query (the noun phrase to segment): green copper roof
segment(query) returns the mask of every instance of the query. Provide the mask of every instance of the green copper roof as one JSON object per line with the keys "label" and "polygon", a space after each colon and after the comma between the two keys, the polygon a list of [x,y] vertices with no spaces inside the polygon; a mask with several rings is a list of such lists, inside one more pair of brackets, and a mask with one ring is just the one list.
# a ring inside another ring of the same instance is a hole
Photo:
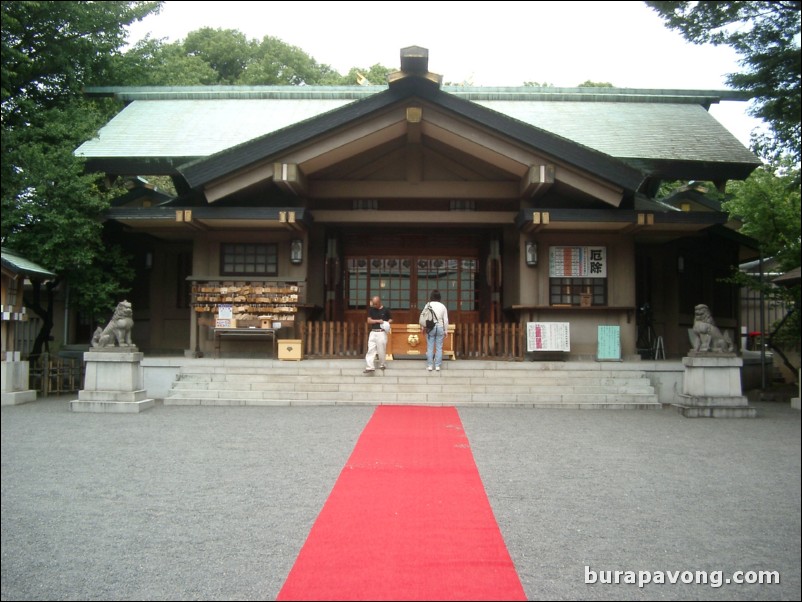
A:
{"label": "green copper roof", "polygon": [[2,265],[14,272],[30,277],[37,277],[41,279],[54,278],[56,274],[25,258],[13,250],[2,247],[1,254]]}
{"label": "green copper roof", "polygon": [[[688,90],[648,90],[605,88],[476,88],[445,86],[439,90],[450,96],[460,98],[619,159],[641,166],[660,161],[682,161],[735,164],[757,166],[760,161],[706,110],[714,102],[743,98],[734,91]],[[184,162],[200,159],[301,122],[387,90],[387,86],[320,87],[264,86],[196,86],[187,87],[89,88],[86,94],[100,96],[113,95],[129,104],[102,129],[97,137],[80,146],[75,154],[91,159],[125,158],[161,166],[166,170]]]}

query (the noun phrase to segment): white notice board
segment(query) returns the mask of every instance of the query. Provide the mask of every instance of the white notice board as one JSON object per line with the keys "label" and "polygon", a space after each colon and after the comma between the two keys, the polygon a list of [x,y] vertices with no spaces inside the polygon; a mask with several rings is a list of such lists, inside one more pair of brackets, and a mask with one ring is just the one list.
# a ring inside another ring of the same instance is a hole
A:
{"label": "white notice board", "polygon": [[527,351],[570,351],[570,323],[548,322],[527,322]]}

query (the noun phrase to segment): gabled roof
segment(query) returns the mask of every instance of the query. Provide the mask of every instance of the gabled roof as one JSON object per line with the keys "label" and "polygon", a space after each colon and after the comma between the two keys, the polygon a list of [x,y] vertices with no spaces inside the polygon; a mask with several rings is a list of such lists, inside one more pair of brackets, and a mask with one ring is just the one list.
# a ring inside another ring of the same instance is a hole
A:
{"label": "gabled roof", "polygon": [[802,278],[801,273],[800,267],[795,267],[790,270],[784,274],[778,277],[773,279],[773,282],[779,285],[786,286],[792,286],[799,283]]}
{"label": "gabled roof", "polygon": [[314,138],[354,123],[364,118],[410,99],[419,99],[488,128],[502,135],[537,149],[540,153],[565,162],[630,191],[635,191],[644,179],[640,172],[609,156],[541,129],[533,127],[471,102],[440,91],[427,80],[419,78],[410,78],[387,90],[270,134],[266,135],[179,168],[192,188],[202,185],[292,148]]}
{"label": "gabled roof", "polygon": [[88,168],[114,173],[176,174],[182,164],[193,164],[184,171],[191,182],[221,176],[221,168],[238,165],[241,145],[252,142],[248,149],[274,153],[306,136],[314,136],[409,97],[416,95],[467,118],[485,121],[487,125],[528,144],[544,144],[543,152],[569,153],[567,158],[593,170],[599,160],[586,152],[592,150],[630,165],[616,168],[609,174],[630,188],[632,169],[664,178],[721,180],[745,178],[761,162],[706,111],[711,103],[739,98],[733,91],[653,90],[603,88],[497,88],[435,87],[410,77],[391,90],[387,86],[321,87],[221,86],[177,88],[89,88],[89,95],[114,95],[130,104],[101,130],[98,137],[81,145],[75,153],[88,159]]}
{"label": "gabled roof", "polygon": [[54,278],[56,274],[27,259],[15,251],[2,247],[1,256],[2,267],[12,272],[26,276],[35,279],[47,279]]}
{"label": "gabled roof", "polygon": [[722,205],[720,200],[710,197],[703,186],[692,183],[674,192],[663,200],[663,202],[674,207],[680,207],[683,202],[692,203],[705,210],[720,212],[722,211]]}

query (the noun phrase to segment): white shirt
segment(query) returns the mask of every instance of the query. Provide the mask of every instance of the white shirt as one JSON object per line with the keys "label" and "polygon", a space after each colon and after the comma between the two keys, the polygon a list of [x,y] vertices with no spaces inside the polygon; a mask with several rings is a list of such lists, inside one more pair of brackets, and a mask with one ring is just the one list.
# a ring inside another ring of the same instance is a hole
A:
{"label": "white shirt", "polygon": [[445,305],[438,301],[430,301],[429,304],[435,314],[438,323],[443,325],[444,331],[447,334],[449,325],[448,318],[448,311]]}

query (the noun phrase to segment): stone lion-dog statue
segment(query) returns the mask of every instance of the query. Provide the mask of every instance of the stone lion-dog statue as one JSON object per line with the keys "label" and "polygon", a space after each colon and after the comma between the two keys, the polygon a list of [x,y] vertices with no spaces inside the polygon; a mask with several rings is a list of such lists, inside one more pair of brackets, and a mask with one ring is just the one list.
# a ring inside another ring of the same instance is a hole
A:
{"label": "stone lion-dog statue", "polygon": [[132,316],[132,307],[130,302],[126,300],[119,302],[113,316],[107,326],[102,330],[99,326],[95,332],[92,339],[92,347],[127,346],[133,346],[131,335],[134,322]]}
{"label": "stone lion-dog statue", "polygon": [[694,351],[701,352],[711,352],[728,353],[734,351],[734,345],[727,333],[722,333],[715,324],[708,306],[704,304],[695,305],[694,320],[693,328],[689,332]]}

